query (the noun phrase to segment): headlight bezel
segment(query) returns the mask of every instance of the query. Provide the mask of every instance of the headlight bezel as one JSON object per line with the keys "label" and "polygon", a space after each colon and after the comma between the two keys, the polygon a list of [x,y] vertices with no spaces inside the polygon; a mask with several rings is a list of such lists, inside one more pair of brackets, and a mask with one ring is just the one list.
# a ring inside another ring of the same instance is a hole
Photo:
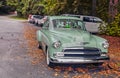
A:
{"label": "headlight bezel", "polygon": [[104,41],[103,43],[102,41],[102,46],[105,50],[106,49],[110,46],[109,45],[108,41]]}
{"label": "headlight bezel", "polygon": [[59,48],[61,46],[61,42],[59,41],[55,41],[53,44],[54,49],[55,48]]}

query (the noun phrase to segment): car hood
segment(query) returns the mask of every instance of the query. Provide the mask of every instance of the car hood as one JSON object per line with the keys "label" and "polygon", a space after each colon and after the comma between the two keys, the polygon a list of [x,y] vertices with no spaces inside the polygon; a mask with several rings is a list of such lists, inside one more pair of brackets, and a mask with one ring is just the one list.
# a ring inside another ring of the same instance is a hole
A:
{"label": "car hood", "polygon": [[82,42],[80,43],[85,42],[89,42],[91,38],[91,34],[89,32],[82,30],[80,30],[76,29],[78,30],[74,29],[65,29],[61,30],[56,30],[52,31],[54,30],[50,31],[51,34],[53,39],[55,39],[59,40],[64,43],[77,42]]}

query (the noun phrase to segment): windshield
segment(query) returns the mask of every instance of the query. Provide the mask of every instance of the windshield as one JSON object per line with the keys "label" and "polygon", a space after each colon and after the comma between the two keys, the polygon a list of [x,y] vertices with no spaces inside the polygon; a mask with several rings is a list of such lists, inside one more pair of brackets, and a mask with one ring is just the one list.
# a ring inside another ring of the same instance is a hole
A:
{"label": "windshield", "polygon": [[53,22],[53,27],[56,28],[73,28],[80,29],[84,29],[84,26],[82,21],[74,19],[54,19]]}

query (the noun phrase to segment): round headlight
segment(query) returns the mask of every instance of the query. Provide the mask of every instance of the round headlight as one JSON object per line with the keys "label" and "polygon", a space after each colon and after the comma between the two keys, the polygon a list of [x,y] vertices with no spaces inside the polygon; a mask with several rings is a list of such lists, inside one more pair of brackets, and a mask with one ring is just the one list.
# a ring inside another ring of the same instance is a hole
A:
{"label": "round headlight", "polygon": [[102,44],[102,45],[105,49],[109,47],[109,45],[108,41],[104,41]]}
{"label": "round headlight", "polygon": [[53,43],[54,48],[57,48],[61,46],[61,42],[59,41],[57,41]]}

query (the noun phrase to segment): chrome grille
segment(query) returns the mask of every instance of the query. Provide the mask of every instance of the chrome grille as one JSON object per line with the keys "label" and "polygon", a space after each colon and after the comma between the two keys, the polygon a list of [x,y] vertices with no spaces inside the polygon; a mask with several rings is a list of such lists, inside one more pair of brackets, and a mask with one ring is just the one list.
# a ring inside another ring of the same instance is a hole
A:
{"label": "chrome grille", "polygon": [[96,48],[64,48],[63,51],[64,53],[64,57],[76,57],[89,58],[96,58],[100,56],[100,50]]}

